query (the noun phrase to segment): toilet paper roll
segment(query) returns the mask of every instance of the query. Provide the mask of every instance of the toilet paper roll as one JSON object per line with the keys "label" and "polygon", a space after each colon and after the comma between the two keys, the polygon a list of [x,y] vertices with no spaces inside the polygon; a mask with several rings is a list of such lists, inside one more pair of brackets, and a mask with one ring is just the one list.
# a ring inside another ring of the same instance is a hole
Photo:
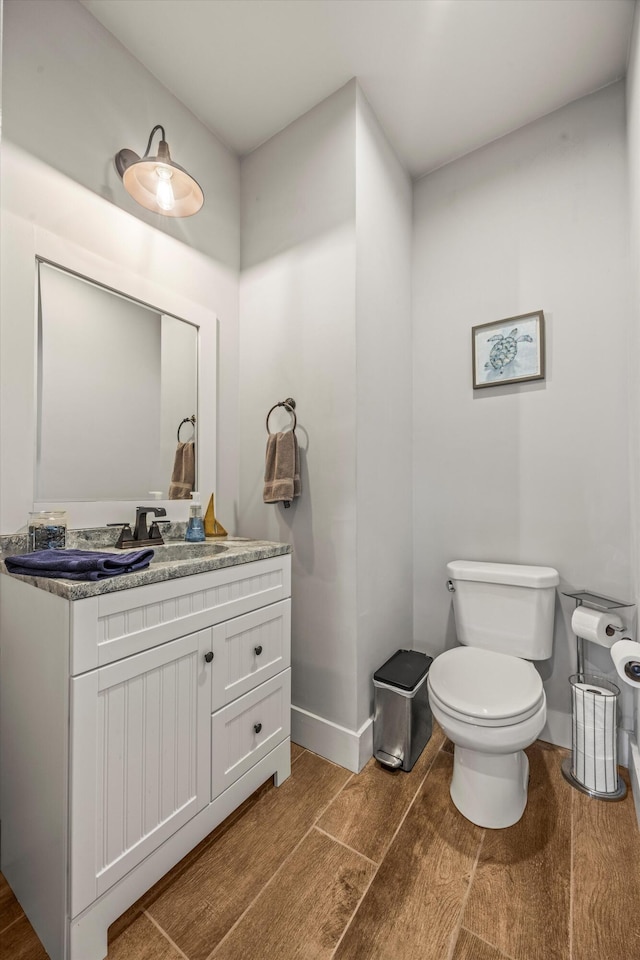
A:
{"label": "toilet paper roll", "polygon": [[593,682],[577,682],[572,685],[573,709],[572,753],[572,775],[590,790],[605,793],[614,791],[617,785],[616,701],[618,697],[605,687]]}
{"label": "toilet paper roll", "polygon": [[635,687],[640,687],[640,643],[628,638],[624,638],[614,643],[611,649],[611,656],[615,667],[618,674],[625,683]]}
{"label": "toilet paper roll", "polygon": [[574,610],[571,620],[572,629],[577,636],[606,647],[611,648],[615,641],[616,635],[623,627],[623,622],[618,615],[608,612],[602,612],[580,605]]}

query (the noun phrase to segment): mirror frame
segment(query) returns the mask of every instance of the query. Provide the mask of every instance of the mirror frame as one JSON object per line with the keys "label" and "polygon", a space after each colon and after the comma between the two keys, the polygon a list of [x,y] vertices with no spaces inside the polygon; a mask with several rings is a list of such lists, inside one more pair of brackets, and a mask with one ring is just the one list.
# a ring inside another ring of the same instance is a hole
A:
{"label": "mirror frame", "polygon": [[[193,436],[195,440],[195,459],[196,485],[194,489],[199,490],[197,483],[199,476],[200,446],[198,429],[199,425],[198,405],[199,401],[199,370],[200,342],[199,327],[183,317],[177,317],[168,310],[149,303],[145,303],[110,287],[104,285],[95,279],[69,270],[38,255],[36,259],[36,280],[38,291],[36,306],[39,314],[36,347],[38,362],[36,368],[37,385],[41,385],[45,364],[42,338],[44,319],[41,291],[42,287],[42,266],[54,268],[67,276],[91,285],[101,291],[145,309],[157,315],[159,321],[166,317],[176,320],[195,330],[196,371],[194,397],[194,403],[186,406],[196,413],[196,421],[193,428]],[[38,393],[36,400],[36,449],[34,453],[34,498],[40,485],[38,481],[38,448],[42,442],[41,399]],[[59,501],[41,497],[34,499],[34,510],[53,509],[53,504]],[[63,502],[73,504],[96,501],[89,496]],[[127,367],[127,362],[136,358],[123,358],[123,372]],[[170,485],[171,470],[166,474],[166,488]],[[160,485],[161,481],[160,477],[155,477],[156,485]],[[149,499],[149,494],[142,492],[140,496]],[[120,502],[133,502],[129,499]],[[149,503],[156,502],[154,498]]]}
{"label": "mirror frame", "polygon": [[[102,526],[110,522],[133,521],[136,507],[146,499],[121,501],[35,501],[37,403],[37,346],[38,304],[37,259],[43,259],[191,323],[198,330],[198,391],[199,485],[203,503],[216,488],[216,389],[218,322],[215,312],[187,298],[176,286],[188,284],[189,276],[178,277],[174,287],[155,281],[154,272],[166,276],[167,237],[137,220],[132,228],[131,216],[92,194],[91,204],[104,214],[104,225],[99,215],[93,231],[97,238],[94,245],[83,240],[82,246],[8,210],[2,211],[2,322],[0,343],[2,398],[0,406],[1,447],[0,452],[0,533],[9,534],[25,528],[29,511],[56,508],[68,510],[70,528]],[[152,503],[166,507],[168,519],[185,520],[189,501],[161,500]],[[132,243],[141,230],[151,249],[144,251],[148,265],[145,275],[128,264],[139,265],[141,250]],[[192,251],[180,244],[182,266]],[[113,228],[124,230],[120,248]],[[103,227],[108,231],[108,243],[100,235]],[[112,256],[103,256],[106,247]],[[197,269],[197,256],[192,266]]]}

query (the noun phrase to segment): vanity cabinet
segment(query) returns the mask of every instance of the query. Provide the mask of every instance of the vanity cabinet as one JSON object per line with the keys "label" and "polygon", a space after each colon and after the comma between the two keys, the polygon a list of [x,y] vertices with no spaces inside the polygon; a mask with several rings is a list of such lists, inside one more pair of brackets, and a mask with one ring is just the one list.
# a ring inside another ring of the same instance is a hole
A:
{"label": "vanity cabinet", "polygon": [[[281,555],[195,575],[71,601],[11,577],[2,577],[2,683],[3,719],[3,739],[20,737],[20,745],[3,743],[2,868],[52,960],[101,960],[107,953],[107,928],[120,914],[271,775],[278,786],[290,773],[290,555]],[[47,716],[45,726],[26,716],[35,706],[27,690],[40,699]],[[60,769],[53,779],[47,776],[52,760]]]}

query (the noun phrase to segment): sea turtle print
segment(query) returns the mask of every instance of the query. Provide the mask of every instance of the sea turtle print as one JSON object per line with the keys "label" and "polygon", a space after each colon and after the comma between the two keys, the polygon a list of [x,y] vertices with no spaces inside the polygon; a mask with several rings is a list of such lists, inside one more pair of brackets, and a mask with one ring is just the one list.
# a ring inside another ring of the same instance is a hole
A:
{"label": "sea turtle print", "polygon": [[512,362],[517,355],[518,349],[517,344],[522,341],[533,342],[533,338],[529,334],[525,334],[518,337],[518,329],[516,326],[506,337],[502,334],[496,334],[488,338],[488,341],[495,341],[491,349],[489,359],[485,365],[485,369],[493,369],[502,374],[505,366]]}

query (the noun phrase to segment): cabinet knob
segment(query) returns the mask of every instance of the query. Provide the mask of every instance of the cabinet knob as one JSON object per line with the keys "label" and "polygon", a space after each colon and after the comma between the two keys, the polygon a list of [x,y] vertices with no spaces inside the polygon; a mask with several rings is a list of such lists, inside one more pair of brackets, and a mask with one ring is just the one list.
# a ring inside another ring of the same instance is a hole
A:
{"label": "cabinet knob", "polygon": [[262,724],[261,723],[258,723],[254,724],[254,730],[256,734],[259,734],[262,728]]}
{"label": "cabinet knob", "polygon": [[204,660],[208,663],[212,662],[214,658],[214,654],[212,651],[208,651],[204,656]]}
{"label": "cabinet knob", "polygon": [[258,656],[262,653],[263,649],[262,645],[259,645],[254,648],[254,651],[257,656]]}

